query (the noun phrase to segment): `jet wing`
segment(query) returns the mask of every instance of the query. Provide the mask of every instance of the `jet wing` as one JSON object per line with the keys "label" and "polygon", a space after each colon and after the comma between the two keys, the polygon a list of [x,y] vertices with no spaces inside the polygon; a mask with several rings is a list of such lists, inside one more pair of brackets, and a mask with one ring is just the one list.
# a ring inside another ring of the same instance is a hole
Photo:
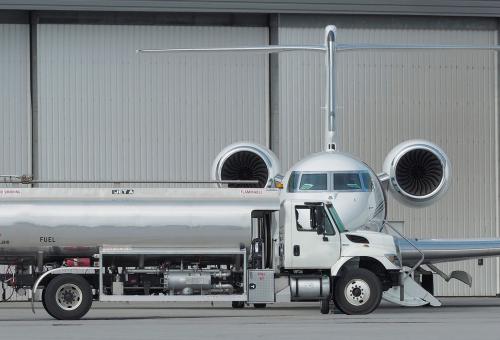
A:
{"label": "jet wing", "polygon": [[[469,259],[489,257],[500,256],[500,239],[459,239],[455,240],[439,239],[423,239],[421,240],[410,240],[424,255],[424,259],[422,264],[457,261]],[[420,254],[408,241],[398,237],[396,240],[401,252],[403,265],[413,267],[421,258]]]}

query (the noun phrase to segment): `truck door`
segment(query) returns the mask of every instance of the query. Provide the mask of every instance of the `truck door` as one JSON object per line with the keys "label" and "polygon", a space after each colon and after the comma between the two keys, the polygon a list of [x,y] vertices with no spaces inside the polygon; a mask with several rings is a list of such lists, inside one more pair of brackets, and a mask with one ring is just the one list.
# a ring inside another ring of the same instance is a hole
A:
{"label": "truck door", "polygon": [[[294,204],[292,208],[295,216],[292,216],[291,241],[292,268],[301,269],[330,269],[332,265],[336,263],[340,256],[340,236],[338,230],[334,227],[334,223],[330,218],[323,205],[312,205]],[[324,234],[320,229],[318,234],[318,229],[324,228]]]}

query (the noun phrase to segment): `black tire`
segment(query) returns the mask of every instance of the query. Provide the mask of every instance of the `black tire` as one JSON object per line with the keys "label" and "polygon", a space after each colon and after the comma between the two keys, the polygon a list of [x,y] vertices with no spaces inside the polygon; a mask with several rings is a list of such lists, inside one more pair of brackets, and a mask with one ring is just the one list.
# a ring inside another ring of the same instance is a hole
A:
{"label": "black tire", "polygon": [[266,308],[266,304],[264,303],[255,303],[254,306],[254,308],[260,309],[262,308]]}
{"label": "black tire", "polygon": [[337,307],[344,313],[350,315],[355,315],[368,314],[374,311],[379,306],[382,296],[382,286],[378,277],[372,272],[363,268],[359,268],[346,271],[343,275],[336,280],[334,290],[334,300]]}
{"label": "black tire", "polygon": [[243,309],[245,306],[245,302],[243,301],[232,301],[232,308],[237,309]]}
{"label": "black tire", "polygon": [[46,306],[45,299],[45,291],[47,290],[43,289],[42,294],[41,301],[43,306],[45,310],[51,317],[55,318],[54,315],[50,314],[50,313],[47,308]]}
{"label": "black tire", "polygon": [[337,301],[335,300],[337,299],[333,299],[333,301],[334,305],[336,309],[335,313],[336,312],[341,311],[339,312],[343,313],[339,306],[338,305]]}
{"label": "black tire", "polygon": [[328,298],[326,299],[320,300],[320,310],[321,314],[329,314],[330,312],[330,304],[331,300]]}
{"label": "black tire", "polygon": [[88,282],[82,276],[71,274],[63,274],[56,277],[49,282],[43,293],[43,304],[48,314],[57,319],[62,320],[74,320],[82,318],[89,310],[92,304],[92,291]]}

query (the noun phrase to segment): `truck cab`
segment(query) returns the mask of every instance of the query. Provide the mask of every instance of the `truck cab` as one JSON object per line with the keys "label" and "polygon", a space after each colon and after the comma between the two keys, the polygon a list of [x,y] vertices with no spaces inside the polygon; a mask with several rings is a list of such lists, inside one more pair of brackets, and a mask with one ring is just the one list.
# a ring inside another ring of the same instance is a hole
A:
{"label": "truck cab", "polygon": [[[304,301],[319,299],[322,303],[322,312],[328,311],[326,304],[332,300],[339,309],[348,314],[363,314],[371,312],[378,306],[383,292],[399,284],[401,269],[399,255],[392,236],[378,232],[358,230],[348,231],[330,201],[309,201],[290,199],[282,201],[280,211],[280,239],[281,271],[289,275],[291,294],[291,300]],[[327,288],[329,292],[328,297],[324,298],[322,293]]]}
{"label": "truck cab", "polygon": [[340,221],[337,222],[331,212],[335,210],[332,205],[324,202],[307,202],[299,200],[285,200],[281,205],[280,226],[286,226],[286,228],[282,227],[281,237],[280,242],[286,250],[283,255],[283,267],[289,269],[307,269],[329,270],[333,264],[337,262],[341,254],[340,232],[344,231]]}

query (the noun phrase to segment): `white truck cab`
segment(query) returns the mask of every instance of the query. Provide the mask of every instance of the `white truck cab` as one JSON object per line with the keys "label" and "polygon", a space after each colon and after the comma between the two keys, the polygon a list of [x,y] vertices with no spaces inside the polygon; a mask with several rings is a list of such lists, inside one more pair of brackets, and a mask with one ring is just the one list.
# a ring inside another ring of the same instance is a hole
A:
{"label": "white truck cab", "polygon": [[[332,299],[340,310],[348,314],[369,313],[377,307],[384,291],[399,284],[399,280],[401,268],[398,250],[392,236],[378,232],[357,230],[352,232],[347,232],[331,201],[315,202],[294,199],[282,200],[280,211],[280,252],[282,263],[281,270],[290,274],[291,288],[296,288],[297,292],[292,292],[292,299],[305,300],[300,295],[301,284],[310,287],[324,284],[322,278],[327,275],[330,279],[330,296],[321,304],[324,305]],[[309,280],[304,281],[296,274],[309,275]],[[327,307],[323,306],[321,311],[327,311]],[[311,279],[316,275],[316,280]]]}
{"label": "white truck cab", "polygon": [[282,229],[280,242],[286,250],[283,255],[284,267],[288,269],[305,269],[328,270],[341,258],[341,236],[342,226],[339,227],[327,207],[332,207],[321,203],[306,202],[298,200],[287,200],[282,202],[280,214],[280,225]]}

